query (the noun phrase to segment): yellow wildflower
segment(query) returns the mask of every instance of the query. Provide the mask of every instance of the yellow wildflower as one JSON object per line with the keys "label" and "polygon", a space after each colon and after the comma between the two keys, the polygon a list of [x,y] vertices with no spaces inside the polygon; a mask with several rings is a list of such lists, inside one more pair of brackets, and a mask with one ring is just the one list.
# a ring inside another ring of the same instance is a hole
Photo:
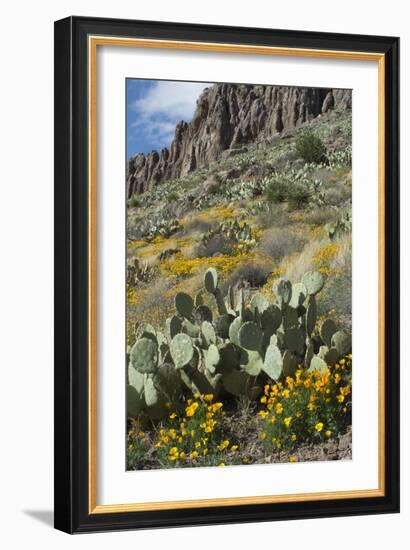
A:
{"label": "yellow wildflower", "polygon": [[321,432],[323,428],[323,426],[324,426],[322,422],[318,422],[315,426],[315,428],[317,432]]}
{"label": "yellow wildflower", "polygon": [[276,414],[281,415],[283,411],[283,407],[281,403],[278,403],[275,408],[275,410]]}
{"label": "yellow wildflower", "polygon": [[193,402],[192,404],[188,406],[185,410],[186,416],[191,417],[194,415],[199,406],[197,402]]}
{"label": "yellow wildflower", "polygon": [[292,417],[290,416],[291,417],[287,417],[284,419],[284,423],[286,427],[289,427],[292,421]]}

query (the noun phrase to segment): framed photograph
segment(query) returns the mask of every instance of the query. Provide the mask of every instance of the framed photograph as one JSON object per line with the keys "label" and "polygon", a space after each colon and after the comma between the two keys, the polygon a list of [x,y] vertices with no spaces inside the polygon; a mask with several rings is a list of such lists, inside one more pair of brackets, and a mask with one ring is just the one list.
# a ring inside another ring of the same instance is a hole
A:
{"label": "framed photograph", "polygon": [[399,512],[399,38],[72,17],[55,22],[55,527],[67,533]]}

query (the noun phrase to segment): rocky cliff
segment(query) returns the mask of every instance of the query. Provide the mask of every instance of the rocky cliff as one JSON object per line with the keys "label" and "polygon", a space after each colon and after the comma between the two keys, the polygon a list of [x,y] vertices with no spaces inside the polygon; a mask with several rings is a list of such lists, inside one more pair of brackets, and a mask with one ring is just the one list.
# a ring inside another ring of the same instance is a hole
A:
{"label": "rocky cliff", "polygon": [[313,88],[252,85],[216,84],[203,91],[198,100],[194,115],[190,123],[182,121],[177,124],[174,137],[170,147],[163,149],[160,153],[153,151],[146,155],[141,153],[129,159],[127,170],[127,189],[128,197],[145,192],[164,180],[183,176],[192,171],[220,158],[224,151],[244,147],[247,143],[268,141],[272,136],[294,128],[334,108],[351,109],[351,91]]}

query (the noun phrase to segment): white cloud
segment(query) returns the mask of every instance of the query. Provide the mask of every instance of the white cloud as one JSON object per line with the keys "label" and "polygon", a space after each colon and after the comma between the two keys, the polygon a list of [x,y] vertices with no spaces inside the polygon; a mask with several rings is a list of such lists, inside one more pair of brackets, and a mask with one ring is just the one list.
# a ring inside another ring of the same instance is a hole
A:
{"label": "white cloud", "polygon": [[134,107],[138,114],[144,117],[149,117],[161,115],[161,114],[174,119],[183,120],[191,120],[197,100],[202,91],[209,85],[204,83],[177,82],[165,81],[158,81],[148,92],[145,97],[135,101]]}
{"label": "white cloud", "polygon": [[204,89],[211,85],[206,83],[175,82],[169,81],[158,81],[148,91],[145,97],[138,99],[130,106],[136,114],[134,122],[131,125],[136,131],[143,132],[150,141],[156,143],[158,149],[169,146],[173,138],[176,124],[181,120],[190,121],[194,113],[197,100]]}

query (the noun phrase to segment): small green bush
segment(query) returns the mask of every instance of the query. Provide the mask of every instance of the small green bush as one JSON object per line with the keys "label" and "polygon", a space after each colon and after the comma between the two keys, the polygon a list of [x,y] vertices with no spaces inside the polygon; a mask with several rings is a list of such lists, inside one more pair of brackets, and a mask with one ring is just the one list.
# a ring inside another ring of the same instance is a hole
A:
{"label": "small green bush", "polygon": [[326,147],[321,139],[315,133],[310,130],[306,130],[297,138],[296,145],[296,151],[303,160],[308,163],[314,163],[319,164],[327,161],[327,151]]}
{"label": "small green bush", "polygon": [[267,190],[267,202],[274,204],[286,202],[288,197],[289,182],[283,178],[278,178],[271,181]]}
{"label": "small green bush", "polygon": [[305,184],[288,180],[284,178],[279,178],[273,180],[269,185],[267,192],[267,201],[271,204],[277,204],[287,202],[289,211],[305,208],[309,203],[312,194]]}
{"label": "small green bush", "polygon": [[248,262],[250,263],[245,263],[237,267],[232,273],[229,279],[229,284],[233,287],[239,283],[247,283],[254,288],[261,287],[266,284],[267,281],[270,274],[270,272],[267,266],[258,263],[252,262]]}
{"label": "small green bush", "polygon": [[307,207],[309,203],[311,196],[311,191],[301,184],[296,184],[289,187],[287,201],[288,199],[288,210],[290,211],[303,209]]}
{"label": "small green bush", "polygon": [[136,207],[140,206],[140,202],[136,195],[133,195],[128,201],[128,206],[132,207]]}
{"label": "small green bush", "polygon": [[167,197],[168,201],[172,202],[178,199],[179,197],[178,193],[174,191],[171,191],[168,195]]}

